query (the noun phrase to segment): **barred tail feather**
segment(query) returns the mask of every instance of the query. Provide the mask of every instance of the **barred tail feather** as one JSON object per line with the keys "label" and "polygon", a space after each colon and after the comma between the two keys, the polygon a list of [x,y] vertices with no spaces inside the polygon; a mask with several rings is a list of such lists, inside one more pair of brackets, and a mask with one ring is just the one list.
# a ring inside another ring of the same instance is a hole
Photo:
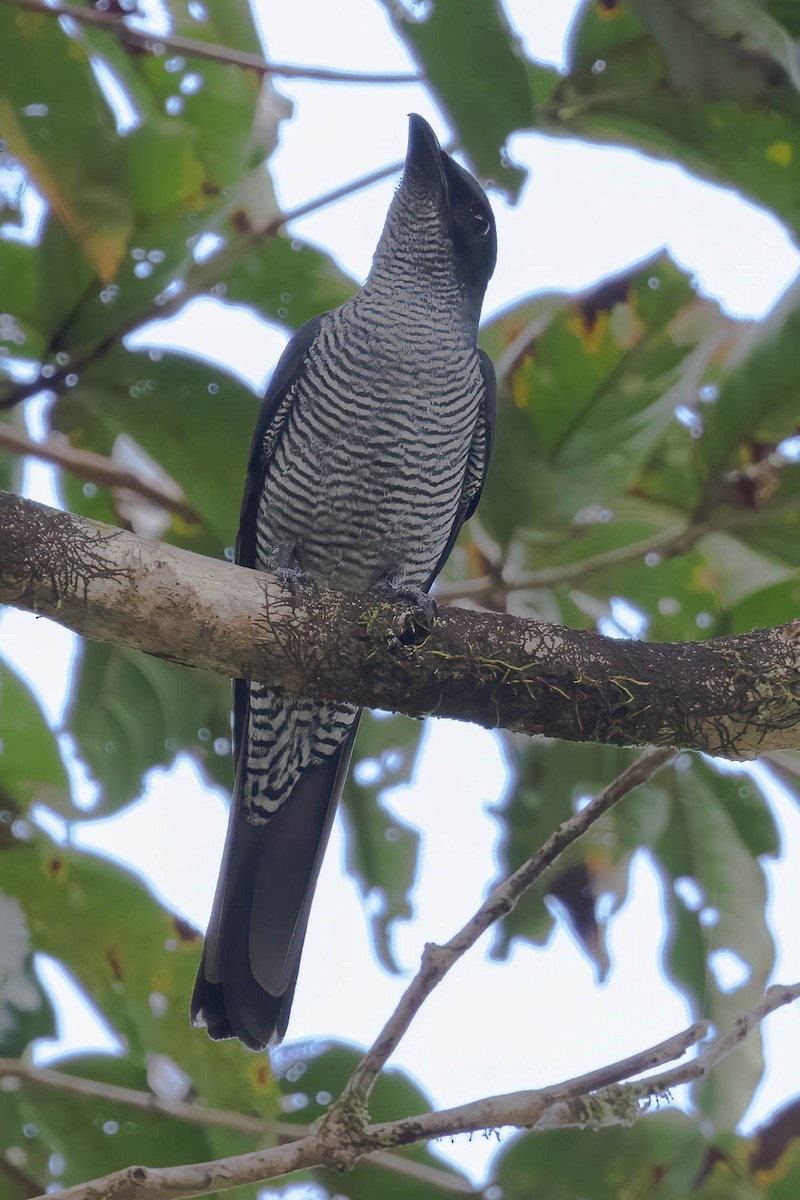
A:
{"label": "barred tail feather", "polygon": [[236,1036],[253,1051],[280,1042],[286,1031],[315,886],[338,803],[347,774],[358,720],[338,751],[321,763],[304,769],[286,801],[265,824],[248,821],[241,799],[245,779],[240,775],[234,793],[221,870],[191,1005],[192,1024],[206,1027],[213,1040]]}

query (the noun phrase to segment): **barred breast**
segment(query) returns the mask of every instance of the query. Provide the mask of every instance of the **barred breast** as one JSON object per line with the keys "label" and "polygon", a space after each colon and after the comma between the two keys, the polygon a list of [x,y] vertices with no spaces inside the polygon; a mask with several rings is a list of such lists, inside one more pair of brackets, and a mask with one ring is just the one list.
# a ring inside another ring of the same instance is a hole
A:
{"label": "barred breast", "polygon": [[378,304],[361,294],[342,309],[327,315],[287,409],[285,425],[277,439],[262,491],[257,534],[258,561],[266,569],[295,565],[340,590],[362,591],[383,580],[400,579],[424,587],[438,563],[455,520],[480,402],[482,379],[475,349],[454,330],[433,345],[418,333],[424,315],[410,303],[400,320],[381,322],[375,311]]}
{"label": "barred breast", "polygon": [[[439,563],[455,521],[482,396],[483,382],[473,337],[443,319],[439,338],[430,338],[431,307],[411,292],[399,300],[390,287],[365,289],[340,309],[326,315],[307,356],[306,366],[268,430],[267,465],[259,506],[256,535],[257,565],[267,571],[296,568],[341,591],[363,591],[383,582],[427,586]],[[252,684],[245,797],[252,820],[264,820],[284,802],[302,771],[332,755],[350,732],[359,710],[352,706],[281,697],[262,685]]]}

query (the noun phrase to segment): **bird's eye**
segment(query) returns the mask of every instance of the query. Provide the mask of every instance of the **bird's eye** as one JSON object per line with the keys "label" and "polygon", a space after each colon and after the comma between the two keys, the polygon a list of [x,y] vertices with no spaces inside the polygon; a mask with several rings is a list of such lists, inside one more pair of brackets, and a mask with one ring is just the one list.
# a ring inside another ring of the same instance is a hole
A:
{"label": "bird's eye", "polygon": [[470,206],[469,216],[473,232],[478,236],[483,237],[489,232],[491,225],[490,220],[483,208],[477,205]]}

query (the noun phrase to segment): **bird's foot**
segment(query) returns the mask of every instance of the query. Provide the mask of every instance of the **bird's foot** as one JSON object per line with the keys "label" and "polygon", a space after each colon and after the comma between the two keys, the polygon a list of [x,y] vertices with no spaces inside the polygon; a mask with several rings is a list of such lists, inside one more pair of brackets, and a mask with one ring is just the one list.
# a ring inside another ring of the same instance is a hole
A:
{"label": "bird's foot", "polygon": [[290,592],[293,601],[297,600],[300,589],[305,587],[316,588],[318,584],[314,576],[295,567],[280,567],[273,570],[274,577]]}
{"label": "bird's foot", "polygon": [[401,579],[394,578],[381,581],[371,589],[382,598],[392,603],[405,603],[411,606],[407,611],[403,612],[396,623],[398,640],[404,645],[409,646],[423,642],[430,633],[432,623],[438,612],[437,600],[422,589]]}
{"label": "bird's foot", "polygon": [[408,603],[421,612],[429,622],[435,618],[438,612],[438,606],[434,597],[417,586],[409,583],[403,579],[393,578],[379,582],[371,589],[382,598],[393,603]]}

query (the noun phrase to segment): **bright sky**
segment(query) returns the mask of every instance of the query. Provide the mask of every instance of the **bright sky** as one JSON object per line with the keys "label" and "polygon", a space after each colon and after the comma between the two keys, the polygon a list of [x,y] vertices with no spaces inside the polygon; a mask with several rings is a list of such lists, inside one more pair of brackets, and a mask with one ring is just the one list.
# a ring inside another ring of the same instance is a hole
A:
{"label": "bright sky", "polygon": [[[481,945],[462,962],[423,1010],[393,1061],[416,1075],[437,1105],[450,1105],[487,1094],[548,1083],[632,1053],[667,1036],[689,1022],[685,1005],[659,973],[662,925],[660,882],[644,854],[633,867],[633,896],[610,926],[611,979],[598,987],[583,955],[562,927],[544,952],[518,945],[507,965],[491,963]],[[533,290],[582,287],[666,246],[734,315],[762,315],[799,269],[800,259],[778,221],[729,192],[702,184],[679,169],[627,153],[531,134],[513,137],[510,154],[531,172],[516,209],[496,200],[500,247],[498,268],[486,301],[489,314]],[[382,797],[388,808],[423,832],[423,855],[414,895],[415,917],[394,936],[398,958],[409,972],[417,965],[424,941],[447,938],[473,913],[493,872],[497,826],[490,813],[505,785],[506,771],[495,738],[484,731],[442,721],[430,724],[414,784]],[[282,126],[280,147],[270,163],[282,206],[291,207],[404,155],[408,111],[422,112],[443,137],[450,131],[423,88],[414,85],[362,88],[282,81],[279,89],[295,103],[295,117]],[[72,826],[74,842],[113,854],[140,870],[164,901],[198,924],[207,919],[224,831],[224,797],[204,788],[185,760],[168,773],[154,773],[145,797],[114,819]],[[337,825],[320,880],[289,1032],[292,1038],[335,1036],[364,1044],[376,1033],[408,979],[388,976],[372,958],[362,906],[343,868],[341,830]],[[316,0],[274,6],[262,0],[259,7],[267,52],[275,59],[361,70],[406,70],[412,66],[376,0],[348,0],[344,6]],[[137,337],[138,344],[176,344],[220,357],[234,345],[237,369],[257,386],[263,385],[287,337],[283,331],[232,305],[197,300],[179,319]],[[291,232],[325,246],[358,278],[365,276],[394,186],[391,179],[295,223]],[[9,612],[0,621],[0,649],[29,674],[54,721],[61,711],[74,639],[46,622]],[[785,858],[767,867],[780,950],[776,980],[800,978],[800,951],[796,936],[796,889],[788,863],[800,860],[800,814],[778,788],[773,792],[785,839]],[[796,1090],[800,1028],[797,1011],[781,1010],[765,1025],[770,1067],[747,1121],[749,1126]],[[506,0],[507,11],[531,54],[561,64],[572,0]],[[103,1033],[57,982],[63,1025],[58,1044],[39,1050],[42,1062],[67,1049],[103,1045]],[[482,1180],[495,1142],[462,1139],[437,1147]],[[26,490],[47,501],[52,495],[49,471],[33,463],[26,470]],[[42,979],[57,980],[57,965],[41,962]],[[56,837],[64,834],[63,824],[42,815]],[[341,38],[343,20],[358,36]]]}

